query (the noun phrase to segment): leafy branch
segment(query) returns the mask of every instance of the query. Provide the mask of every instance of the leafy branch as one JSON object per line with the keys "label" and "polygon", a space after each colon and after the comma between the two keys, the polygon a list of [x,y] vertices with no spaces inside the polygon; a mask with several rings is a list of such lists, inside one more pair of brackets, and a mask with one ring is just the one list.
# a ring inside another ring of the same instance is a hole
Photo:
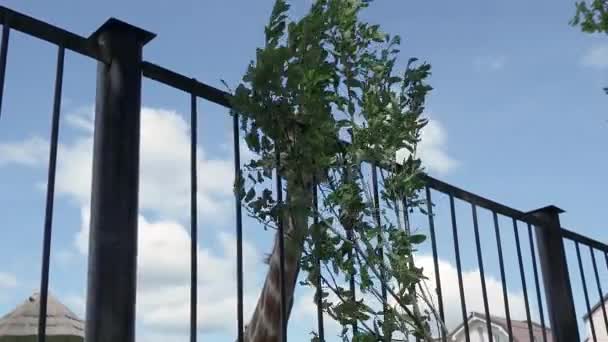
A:
{"label": "leafy branch", "polygon": [[[425,172],[415,150],[427,121],[423,116],[425,99],[432,89],[427,83],[431,66],[409,58],[402,73],[397,71],[400,38],[382,32],[379,26],[360,21],[359,14],[373,2],[361,0],[316,0],[306,15],[297,20],[289,20],[290,5],[284,0],[276,0],[265,33],[265,46],[258,49],[232,99],[233,112],[238,114],[247,145],[256,157],[245,165],[243,176],[235,185],[250,215],[268,227],[275,228],[280,217],[291,223],[288,233],[290,254],[298,256],[300,268],[308,274],[306,285],[317,286],[317,276],[336,296],[335,303],[324,296],[323,309],[344,326],[343,339],[348,335],[349,326],[359,322],[363,329],[351,332],[353,341],[391,341],[394,334],[412,335],[430,341],[429,317],[418,310],[416,285],[424,280],[421,269],[415,266],[413,255],[416,245],[424,241],[424,235],[410,233],[402,223],[400,203],[408,203],[408,210],[420,209],[419,191],[424,187],[420,176]],[[349,291],[340,286],[334,276],[341,275],[354,283],[362,294],[370,293],[382,303],[382,310],[374,310],[365,297],[355,301]],[[287,199],[280,204],[273,196],[272,184],[274,172],[285,180]],[[312,190],[318,188],[324,194],[318,209],[313,207]],[[369,175],[370,165],[382,165],[379,181]],[[407,149],[409,156],[402,163],[396,164],[396,152]],[[387,304],[386,292],[400,309]],[[330,279],[323,275],[319,263],[329,272]],[[315,218],[319,223],[310,225],[310,218]]]}
{"label": "leafy branch", "polygon": [[[573,26],[580,26],[582,31],[586,33],[601,33],[608,34],[608,0],[593,0],[590,2],[584,1],[576,2],[576,11],[575,16],[571,19],[570,24]],[[604,87],[603,89],[606,94],[608,94],[608,87]]]}
{"label": "leafy branch", "polygon": [[585,1],[576,2],[576,11],[575,16],[571,19],[570,24],[573,26],[580,26],[582,31],[588,33],[608,33],[608,1],[604,0],[593,0],[589,2]]}

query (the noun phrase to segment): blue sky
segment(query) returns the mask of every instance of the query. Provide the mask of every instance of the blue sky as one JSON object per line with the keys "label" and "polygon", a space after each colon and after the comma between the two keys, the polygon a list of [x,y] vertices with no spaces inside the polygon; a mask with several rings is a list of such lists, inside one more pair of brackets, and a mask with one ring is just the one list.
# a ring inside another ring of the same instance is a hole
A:
{"label": "blue sky", "polygon": [[[607,96],[600,89],[608,83],[608,37],[586,35],[567,24],[575,9],[573,0],[531,2],[516,0],[507,2],[377,1],[365,14],[365,18],[382,25],[383,30],[403,36],[403,62],[412,55],[433,64],[432,91],[427,107],[432,123],[427,130],[424,151],[431,175],[524,211],[552,204],[566,209],[561,225],[604,242],[607,238],[605,222],[608,164],[605,150],[608,134]],[[188,192],[187,151],[189,96],[146,79],[143,90],[142,185],[142,232],[148,232],[141,245],[138,334],[144,342],[187,334],[187,298]],[[47,157],[45,149],[49,134],[56,47],[12,32],[3,110],[0,122],[0,212],[5,232],[0,244],[0,257],[7,261],[0,266],[0,313],[6,312],[38,288],[43,224]],[[145,47],[144,58],[222,89],[222,79],[235,86],[263,38],[263,29],[273,1],[168,1],[96,2],[6,0],[3,5],[86,36],[110,17],[117,17],[159,35]],[[86,230],[81,222],[86,222],[90,152],[90,116],[95,94],[95,62],[68,52],[64,84],[58,188],[54,225],[51,287],[54,294],[82,314],[86,275]],[[229,186],[232,178],[231,123],[225,109],[199,100],[199,121],[201,185],[201,285],[201,337],[229,341],[235,324],[229,320],[234,309],[233,253],[233,212]],[[246,232],[249,253],[246,293],[250,302],[255,300],[265,270],[260,258],[269,250],[272,235],[251,224]],[[467,299],[475,304],[477,277],[470,225],[470,209],[459,202],[461,233],[468,292]],[[514,301],[521,304],[521,286],[518,279],[509,222],[502,219],[508,264],[506,272],[515,278],[508,285]],[[290,327],[302,341],[314,324],[307,291],[301,291],[295,313],[299,323]],[[438,217],[443,275],[454,280],[450,231],[446,218]],[[482,213],[481,233],[490,276],[498,279],[493,234],[487,213]],[[571,270],[579,314],[583,307],[577,267]],[[294,1],[293,15],[302,14],[311,1]],[[439,208],[446,214],[447,199],[436,196]],[[427,265],[428,245],[421,250],[420,263]],[[601,261],[602,280],[608,278],[607,268]],[[426,229],[423,219],[418,219],[421,231]],[[496,297],[500,295],[500,284],[495,284]],[[598,297],[592,288],[592,302]]]}

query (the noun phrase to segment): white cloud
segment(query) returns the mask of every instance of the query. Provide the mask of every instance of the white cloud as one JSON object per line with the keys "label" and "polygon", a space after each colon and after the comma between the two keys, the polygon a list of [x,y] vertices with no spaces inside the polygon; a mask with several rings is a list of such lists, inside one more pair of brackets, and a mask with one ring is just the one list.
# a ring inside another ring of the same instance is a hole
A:
{"label": "white cloud", "polygon": [[[140,215],[139,220],[138,247],[138,287],[137,310],[140,321],[145,327],[157,332],[174,332],[187,330],[189,322],[190,298],[190,237],[187,229],[179,223],[172,221],[160,221],[152,222]],[[198,247],[198,324],[201,332],[224,332],[235,336],[235,324],[237,300],[236,295],[236,245],[234,236],[224,232],[219,232],[213,241],[214,249]],[[262,263],[262,257],[255,247],[245,240],[243,246],[245,302],[245,317],[249,317],[254,306],[259,291],[258,276],[260,269],[264,267]],[[77,249],[83,254],[87,254],[88,244],[88,210],[83,209],[81,229],[75,241]]]}
{"label": "white cloud", "polygon": [[94,129],[94,106],[85,106],[77,109],[65,115],[65,119],[68,124],[72,127],[81,129],[87,132],[92,133]]}
{"label": "white cloud", "polygon": [[479,56],[473,59],[473,66],[475,70],[480,71],[497,71],[503,69],[506,65],[507,60],[505,56]]}
{"label": "white cloud", "polygon": [[[138,241],[138,320],[145,328],[145,336],[163,336],[187,331],[189,322],[190,246],[189,230],[181,224],[190,212],[190,126],[177,112],[162,109],[142,108],[140,164],[140,209],[162,219],[149,220],[140,214]],[[206,238],[213,248],[198,247],[199,259],[199,327],[202,332],[222,332],[235,337],[236,299],[236,246],[234,236],[217,230]],[[81,228],[75,237],[74,246],[78,253],[86,254],[88,250],[89,209],[92,169],[93,129],[92,108],[84,108],[66,115],[67,128],[73,130],[70,140],[59,144],[56,192],[81,207]],[[231,154],[225,153],[225,159],[209,158],[205,150],[198,146],[198,200],[201,219],[206,222],[228,220],[232,217],[228,210],[233,207],[233,163]],[[45,167],[48,156],[48,141],[37,136],[21,142],[0,144],[0,165],[9,163],[32,167]],[[263,267],[263,258],[253,245],[245,240],[243,245],[245,278],[245,314],[248,319],[259,293],[260,286],[257,272]],[[84,315],[84,295],[68,295],[65,301]],[[57,256],[59,261],[66,263],[76,255],[66,252]],[[0,274],[0,288],[4,284],[12,284],[11,279]],[[206,225],[200,224],[200,228],[209,229]]]}
{"label": "white cloud", "polygon": [[[252,150],[249,149],[245,141],[241,136],[239,144],[240,157],[241,165],[247,164],[250,160],[254,158],[258,158],[259,156],[255,154]],[[223,143],[219,145],[221,153],[225,153],[232,154],[234,150],[233,142],[229,144],[227,143]]]}
{"label": "white cloud", "polygon": [[[463,321],[460,306],[460,295],[459,291],[457,271],[454,265],[444,260],[439,260],[439,269],[442,287],[442,296],[444,305],[446,325],[450,330]],[[465,290],[465,298],[468,312],[474,311],[483,313],[484,309],[480,277],[479,271],[476,268],[472,270],[463,270],[463,286]],[[502,285],[500,280],[492,277],[486,273],[485,278],[490,314],[497,316],[505,317]],[[523,296],[520,292],[508,291],[510,316],[513,319],[525,319],[525,306]],[[427,287],[432,291],[436,288],[433,260],[432,256],[422,255],[416,258],[416,266],[424,268],[424,275],[429,278],[426,282]],[[432,293],[434,303],[438,303],[434,292]]]}
{"label": "white cloud", "polygon": [[0,144],[0,166],[7,164],[13,163],[31,166],[37,166],[47,162],[48,160],[48,142],[41,138],[37,137],[34,137],[22,142]]}
{"label": "white cloud", "polygon": [[[188,123],[176,112],[162,109],[142,108],[140,167],[140,209],[150,210],[165,217],[184,217],[189,213],[190,199],[190,135]],[[79,205],[88,206],[91,188],[93,136],[92,127],[92,109],[82,109],[66,116],[66,123],[79,134],[69,143],[59,144],[56,189],[58,193],[76,201]],[[197,158],[198,176],[198,204],[203,218],[213,220],[222,220],[225,215],[221,215],[231,206],[233,179],[233,163],[231,159],[208,159],[203,148],[199,146]],[[38,137],[33,137],[21,142],[0,144],[0,165],[12,163],[28,166],[45,166],[48,155],[48,141]]]}
{"label": "white cloud", "polygon": [[[309,287],[304,288],[300,288],[300,291],[297,291],[294,300],[294,305],[292,311],[292,316],[289,322],[298,322],[297,327],[309,327],[309,330],[313,330],[316,331],[317,309],[316,303],[314,301],[314,289]],[[324,322],[325,337],[331,340],[340,334],[342,327],[339,323],[324,313],[323,324]],[[338,297],[330,290],[327,300],[334,303],[338,303]],[[291,324],[289,328],[293,329],[295,324]]]}
{"label": "white cloud", "polygon": [[605,43],[601,44],[597,44],[590,48],[584,56],[583,55],[582,64],[585,66],[601,69],[608,68],[608,44]]}
{"label": "white cloud", "polygon": [[18,284],[17,277],[12,274],[1,272],[0,273],[0,289],[5,288],[5,289],[9,288],[13,288],[17,286]]}
{"label": "white cloud", "polygon": [[[143,215],[139,215],[138,254],[138,317],[146,330],[146,336],[156,334],[161,336],[187,330],[189,320],[190,238],[188,230],[178,221],[189,213],[189,124],[174,111],[148,108],[142,108],[140,209],[152,211],[165,219],[153,221]],[[202,332],[223,332],[235,337],[236,298],[235,243],[232,235],[221,232],[210,234],[214,248],[198,247],[199,259],[199,326]],[[66,116],[66,123],[79,134],[70,141],[60,145],[56,188],[58,193],[74,201],[81,207],[82,225],[75,239],[75,247],[82,254],[87,254],[92,153],[92,115],[90,109]],[[230,216],[224,215],[225,209],[232,207],[232,193],[233,167],[231,159],[208,159],[203,149],[199,148],[198,160],[199,174],[199,207],[205,217]],[[437,121],[431,120],[422,133],[422,142],[419,147],[425,166],[433,172],[444,173],[452,169],[457,163],[444,152],[446,137],[444,129]],[[14,163],[30,166],[46,166],[48,142],[35,137],[20,143],[0,144],[0,163]],[[261,255],[250,243],[244,241],[245,283],[245,319],[249,318],[261,287],[259,275],[265,273]],[[302,317],[303,312],[316,310],[309,293],[300,293],[296,299],[298,303],[294,309],[294,317]],[[65,299],[78,310],[84,311],[82,297],[75,296]],[[338,330],[337,323],[328,326]],[[249,157],[246,151],[242,151],[244,157]]]}
{"label": "white cloud", "polygon": [[[439,269],[442,287],[442,295],[447,328],[451,330],[462,322],[457,271],[454,265],[444,260],[439,260]],[[465,298],[468,312],[475,311],[483,314],[484,310],[479,271],[476,269],[463,272],[463,285],[465,289]],[[497,316],[505,317],[502,286],[500,281],[486,274],[486,284],[490,314]],[[307,290],[305,294],[301,294],[294,304],[294,318],[299,321],[304,320],[311,322],[305,326],[311,326],[316,318],[316,307],[312,300],[313,290]],[[418,255],[416,259],[416,266],[423,268],[424,275],[428,278],[425,283],[430,292],[436,310],[438,310],[437,299],[434,289],[436,288],[433,259],[430,255]],[[520,292],[508,291],[510,318],[521,320],[526,318],[524,299]],[[330,333],[337,334],[340,330],[339,325],[325,314],[324,319]],[[369,305],[378,302],[375,298],[368,295],[365,302]],[[419,303],[422,310],[426,307],[421,299]],[[389,297],[389,302],[396,306],[396,301]],[[335,296],[330,293],[330,299],[335,300]]]}
{"label": "white cloud", "polygon": [[[446,151],[447,134],[444,128],[439,121],[430,119],[421,132],[421,140],[417,147],[417,153],[427,171],[443,175],[451,171],[454,167],[458,166],[458,162],[449,156]],[[405,149],[397,150],[396,158],[399,163],[409,156],[409,152]]]}

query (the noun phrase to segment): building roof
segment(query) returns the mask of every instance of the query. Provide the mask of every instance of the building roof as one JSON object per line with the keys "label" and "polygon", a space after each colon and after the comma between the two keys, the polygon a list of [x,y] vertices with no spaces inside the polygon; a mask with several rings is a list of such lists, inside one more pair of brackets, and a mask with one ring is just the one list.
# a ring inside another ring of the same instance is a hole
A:
{"label": "building roof", "polygon": [[[589,316],[589,315],[593,315],[601,306],[603,302],[604,304],[608,299],[608,294],[604,295],[604,296],[601,301],[599,301],[592,307],[590,312],[585,314],[583,317],[583,320],[587,320]],[[607,309],[608,311],[608,308]]]}
{"label": "building roof", "polygon": [[[34,294],[12,311],[0,318],[0,337],[5,336],[24,336],[37,335],[38,327],[39,307],[40,299],[38,293]],[[47,336],[71,336],[84,337],[84,322],[80,319],[69,309],[49,294],[47,304],[47,325],[46,332]]]}
{"label": "building roof", "polygon": [[[529,341],[529,329],[527,320],[515,320],[511,319],[511,324],[514,342],[525,342]],[[543,341],[543,326],[532,320],[532,328],[533,336],[539,341]],[[508,332],[508,327],[506,318],[494,316],[490,316],[490,319],[493,324],[498,326],[506,332]],[[478,312],[471,312],[467,320],[469,322],[476,319],[486,322],[486,315]],[[451,337],[457,333],[464,327],[464,323],[460,323],[449,335]],[[552,334],[550,329],[545,327],[548,340],[552,340]]]}

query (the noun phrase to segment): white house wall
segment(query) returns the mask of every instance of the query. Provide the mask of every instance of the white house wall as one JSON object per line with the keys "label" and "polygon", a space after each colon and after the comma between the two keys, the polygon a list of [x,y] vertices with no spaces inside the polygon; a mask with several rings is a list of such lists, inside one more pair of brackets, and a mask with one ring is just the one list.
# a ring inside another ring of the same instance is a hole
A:
{"label": "white house wall", "polygon": [[[608,335],[606,331],[606,328],[601,307],[593,313],[592,317],[594,324],[597,340],[599,342],[608,342]],[[586,321],[586,326],[587,336],[591,342],[592,338],[591,329],[588,321]]]}
{"label": "white house wall", "polygon": [[[470,342],[489,342],[487,331],[487,327],[485,321],[478,319],[473,319],[469,321]],[[508,335],[505,334],[504,330],[494,325],[492,327],[493,342],[508,342]],[[465,334],[464,333],[464,329],[461,329],[452,337],[451,342],[466,342]]]}

